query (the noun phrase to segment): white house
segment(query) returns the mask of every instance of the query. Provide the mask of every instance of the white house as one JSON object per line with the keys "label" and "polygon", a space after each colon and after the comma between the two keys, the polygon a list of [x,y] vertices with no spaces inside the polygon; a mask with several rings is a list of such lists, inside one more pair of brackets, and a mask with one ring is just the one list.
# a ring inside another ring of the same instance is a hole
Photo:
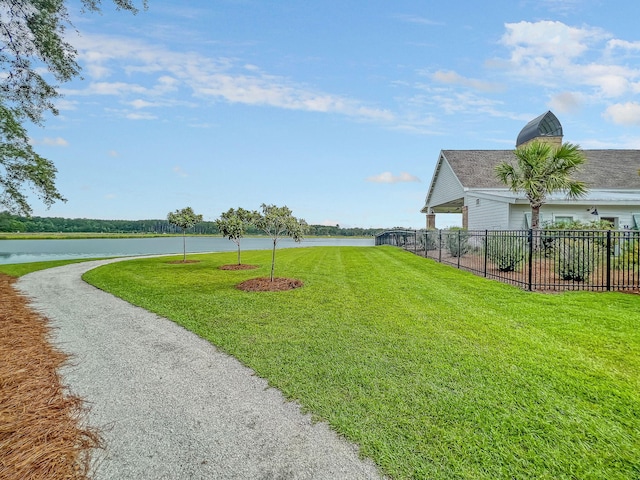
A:
{"label": "white house", "polygon": [[[462,213],[462,226],[471,230],[498,229],[529,229],[531,219],[531,207],[525,195],[513,193],[496,178],[495,168],[499,163],[515,161],[513,150],[442,150],[421,212],[427,214],[427,228],[435,228],[435,215],[439,213]],[[640,229],[640,150],[583,150],[587,161],[573,177],[586,183],[589,189],[587,196],[574,200],[568,199],[564,193],[556,193],[547,197],[546,202],[540,209],[540,223],[574,220],[586,222],[597,219],[610,221],[617,229]],[[519,134],[516,148],[535,139],[547,141],[558,145],[562,143],[562,127],[553,113],[549,111],[528,123]]]}

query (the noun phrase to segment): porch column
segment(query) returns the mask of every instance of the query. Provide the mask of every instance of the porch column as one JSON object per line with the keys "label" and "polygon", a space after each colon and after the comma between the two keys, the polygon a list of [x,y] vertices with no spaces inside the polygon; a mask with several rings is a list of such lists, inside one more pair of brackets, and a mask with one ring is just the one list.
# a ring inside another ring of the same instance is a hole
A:
{"label": "porch column", "polygon": [[468,208],[466,205],[462,207],[462,228],[467,229],[468,227]]}
{"label": "porch column", "polygon": [[436,228],[435,225],[435,217],[436,217],[435,213],[430,213],[426,215],[426,226],[427,230],[432,230]]}

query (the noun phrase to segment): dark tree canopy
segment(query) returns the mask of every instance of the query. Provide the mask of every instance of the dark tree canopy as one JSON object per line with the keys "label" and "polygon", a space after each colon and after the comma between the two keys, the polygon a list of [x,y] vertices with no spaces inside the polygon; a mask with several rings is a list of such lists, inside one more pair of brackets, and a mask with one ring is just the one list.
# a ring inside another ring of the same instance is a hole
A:
{"label": "dark tree canopy", "polygon": [[[47,206],[64,199],[55,187],[55,176],[57,172],[52,162],[38,155],[31,146],[23,124],[26,120],[42,126],[45,112],[58,114],[54,102],[60,95],[55,84],[45,78],[46,72],[57,82],[61,83],[69,81],[80,73],[80,67],[76,61],[77,53],[71,44],[64,40],[66,29],[71,26],[66,0],[0,0],[0,205],[18,213],[30,214],[31,210],[23,189],[27,185]],[[117,8],[137,13],[138,9],[133,0],[112,0]],[[84,11],[97,12],[101,7],[101,0],[80,0]],[[142,7],[147,8],[147,0],[140,0]]]}

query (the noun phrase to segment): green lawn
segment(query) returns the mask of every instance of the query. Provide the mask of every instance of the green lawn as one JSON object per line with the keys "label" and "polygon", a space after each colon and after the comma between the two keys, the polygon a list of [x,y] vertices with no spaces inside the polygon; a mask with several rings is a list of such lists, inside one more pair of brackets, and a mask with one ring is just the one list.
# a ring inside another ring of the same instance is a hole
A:
{"label": "green lawn", "polygon": [[83,259],[60,260],[27,263],[7,264],[0,265],[0,273],[15,277],[19,277],[35,271],[61,266],[74,263],[77,263],[101,259],[99,258],[87,258]]}
{"label": "green lawn", "polygon": [[640,295],[578,292],[550,295],[530,293],[447,267],[392,247],[315,247],[278,250],[275,276],[296,277],[306,282],[302,289],[275,293],[247,293],[234,288],[241,280],[269,274],[270,251],[242,252],[243,263],[260,265],[260,270],[224,271],[216,267],[235,261],[235,252],[188,256],[202,262],[190,264],[169,264],[166,257],[129,261],[101,267],[84,275],[89,282],[185,326],[240,360],[315,416],[330,423],[336,431],[360,445],[362,454],[370,457],[393,478],[458,479],[640,479]]}

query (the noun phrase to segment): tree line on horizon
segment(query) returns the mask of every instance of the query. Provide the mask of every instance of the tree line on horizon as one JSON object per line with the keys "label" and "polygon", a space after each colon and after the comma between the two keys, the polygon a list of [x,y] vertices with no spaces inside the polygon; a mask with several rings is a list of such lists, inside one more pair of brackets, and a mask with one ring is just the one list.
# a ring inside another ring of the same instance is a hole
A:
{"label": "tree line on horizon", "polygon": [[[111,220],[76,218],[72,219],[59,217],[26,217],[12,214],[5,211],[0,213],[0,232],[7,233],[104,233],[115,234],[119,233],[128,234],[177,234],[182,233],[181,229],[169,223],[167,219],[125,220]],[[307,236],[374,236],[384,230],[383,228],[362,228],[358,227],[344,228],[337,225],[308,225],[306,233]],[[217,235],[221,233],[215,221],[202,221],[187,231],[188,233],[206,235]],[[250,225],[247,229],[247,235],[258,235],[263,232]]]}

